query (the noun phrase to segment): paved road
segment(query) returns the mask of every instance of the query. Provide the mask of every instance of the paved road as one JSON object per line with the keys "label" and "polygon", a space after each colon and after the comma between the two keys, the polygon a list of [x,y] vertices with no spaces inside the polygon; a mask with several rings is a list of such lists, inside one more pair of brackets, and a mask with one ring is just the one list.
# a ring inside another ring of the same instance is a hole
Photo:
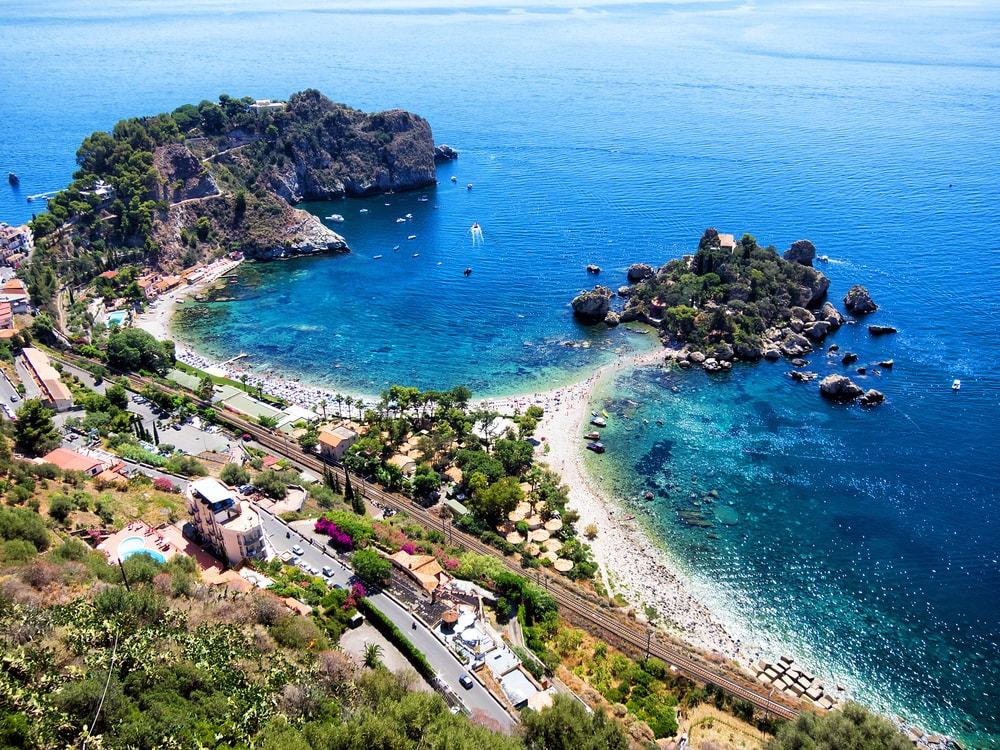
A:
{"label": "paved road", "polygon": [[[512,730],[514,723],[511,717],[478,680],[474,680],[472,689],[467,690],[459,685],[459,678],[468,671],[447,648],[417,619],[383,592],[369,596],[370,601],[390,619],[414,644],[425,656],[435,670],[461,699],[470,710],[480,709],[497,721],[506,733]],[[295,530],[265,511],[261,513],[267,543],[278,554],[288,551],[297,544],[304,548],[302,558],[309,564],[318,569],[328,565],[334,568],[333,582],[348,586],[352,580],[353,573],[332,555],[315,547]]]}
{"label": "paved road", "polygon": [[[6,373],[0,373],[0,402],[3,405],[5,414],[9,417],[11,413],[15,413],[20,410],[23,400],[16,390],[16,383],[13,383],[7,378]],[[16,400],[11,398],[16,396]]]}

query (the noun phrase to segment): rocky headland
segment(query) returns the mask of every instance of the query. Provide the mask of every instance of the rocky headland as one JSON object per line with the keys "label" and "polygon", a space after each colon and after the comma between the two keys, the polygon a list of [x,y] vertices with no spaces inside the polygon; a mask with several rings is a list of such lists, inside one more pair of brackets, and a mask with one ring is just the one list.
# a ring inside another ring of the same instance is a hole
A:
{"label": "rocky headland", "polygon": [[199,261],[238,249],[248,258],[264,260],[311,254],[349,252],[348,242],[313,215],[293,207],[303,200],[327,200],[420,188],[435,183],[435,158],[456,158],[458,153],[446,145],[435,149],[430,126],[422,117],[400,110],[368,114],[331,101],[314,89],[292,95],[287,102],[256,102],[249,97],[182,106],[170,113],[120,121],[110,133],[98,132],[85,139],[77,154],[79,169],[71,186],[50,200],[48,211],[33,222],[41,263],[61,268],[71,261],[76,282],[127,262],[173,272]]}
{"label": "rocky headland", "polygon": [[[709,372],[726,372],[737,362],[787,359],[798,369],[808,364],[804,357],[821,347],[826,337],[850,321],[828,298],[830,280],[812,265],[817,250],[810,240],[793,242],[783,254],[772,246],[763,247],[749,234],[738,240],[711,228],[704,232],[696,252],[667,262],[658,269],[647,263],[632,264],[626,271],[627,283],[614,292],[602,285],[580,292],[572,301],[574,315],[584,324],[604,323],[610,327],[636,320],[658,328],[664,344],[680,351],[677,361],[682,368],[699,367]],[[865,392],[845,375],[825,377],[819,385],[820,394],[833,401],[875,404],[885,399],[878,391]],[[847,313],[858,318],[879,308],[862,285],[854,285],[842,300]],[[799,369],[788,373],[792,380],[806,383],[818,378],[818,374]],[[872,325],[868,328],[873,337],[896,332],[891,326]],[[848,352],[841,359],[845,366],[858,361],[858,355]],[[828,356],[837,350],[837,345],[831,345]],[[866,374],[868,368],[860,367],[857,373]]]}

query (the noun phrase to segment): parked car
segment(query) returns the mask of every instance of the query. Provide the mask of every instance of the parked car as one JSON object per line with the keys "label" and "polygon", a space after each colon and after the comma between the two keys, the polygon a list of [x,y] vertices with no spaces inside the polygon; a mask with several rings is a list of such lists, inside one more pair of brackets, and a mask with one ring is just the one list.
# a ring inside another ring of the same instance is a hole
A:
{"label": "parked car", "polygon": [[15,403],[19,401],[19,396],[16,394],[11,394],[10,399],[11,403]]}
{"label": "parked car", "polygon": [[333,574],[333,568],[330,566],[324,566],[322,569],[322,574],[326,577],[330,578]]}
{"label": "parked car", "polygon": [[300,556],[303,554],[303,549],[300,545],[297,545],[293,546],[292,551],[295,555]]}
{"label": "parked car", "polygon": [[459,679],[459,681],[463,688],[468,690],[472,688],[474,683],[472,678],[466,673],[462,675]]}

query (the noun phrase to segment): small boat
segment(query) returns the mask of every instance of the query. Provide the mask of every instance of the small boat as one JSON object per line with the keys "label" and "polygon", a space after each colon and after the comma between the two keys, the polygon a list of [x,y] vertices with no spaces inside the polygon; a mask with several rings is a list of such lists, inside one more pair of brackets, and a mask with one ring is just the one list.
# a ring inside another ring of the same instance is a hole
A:
{"label": "small boat", "polygon": [[471,191],[473,188],[473,183],[468,183],[466,186],[467,190]]}
{"label": "small boat", "polygon": [[418,253],[414,253],[412,257],[417,258],[415,257],[419,257],[420,254]]}
{"label": "small boat", "polygon": [[400,245],[396,245],[395,247],[394,245],[393,251],[397,251],[400,249]]}
{"label": "small boat", "polygon": [[609,412],[608,414],[607,410],[602,410],[602,412],[601,413],[603,417],[608,418],[609,416]]}
{"label": "small boat", "polygon": [[429,200],[430,199],[426,196],[422,196],[417,199],[419,203],[420,202],[428,202]]}
{"label": "small boat", "polygon": [[830,258],[826,255],[820,255],[816,258],[820,261],[826,263],[824,262],[829,262]]}
{"label": "small boat", "polygon": [[604,453],[606,449],[603,443],[596,441],[588,443],[587,448],[592,451],[599,454]]}
{"label": "small boat", "polygon": [[400,217],[396,219],[396,223],[405,223],[406,219],[402,217]]}
{"label": "small boat", "polygon": [[416,239],[416,235],[410,235],[406,238],[409,240],[414,240]]}
{"label": "small boat", "polygon": [[597,441],[600,440],[600,433],[596,431],[592,431],[585,434],[585,439],[593,441]]}
{"label": "small boat", "polygon": [[591,424],[597,427],[602,428],[606,427],[607,425],[606,421],[600,417],[596,417],[591,420]]}
{"label": "small boat", "polygon": [[324,218],[328,221],[339,223],[346,221],[343,216],[339,214],[332,214]]}
{"label": "small boat", "polygon": [[472,268],[470,267],[466,267],[463,272],[465,276],[470,276],[472,272]]}
{"label": "small boat", "polygon": [[359,213],[365,214],[369,212],[369,209],[365,208],[361,208],[363,209],[359,209]]}
{"label": "small boat", "polygon": [[384,256],[380,254],[377,255],[373,256],[373,259],[380,259]]}
{"label": "small boat", "polygon": [[456,176],[452,176],[450,179],[452,183],[456,183],[457,182],[457,178]]}
{"label": "small boat", "polygon": [[961,387],[961,382],[959,379],[955,379],[952,384],[952,390],[955,391],[959,391]]}
{"label": "small boat", "polygon": [[412,213],[408,213],[406,214],[405,215],[405,219],[409,220],[413,218],[413,217]]}
{"label": "small boat", "polygon": [[10,185],[15,187],[19,185],[19,178],[17,174],[13,172],[8,172],[8,181]]}

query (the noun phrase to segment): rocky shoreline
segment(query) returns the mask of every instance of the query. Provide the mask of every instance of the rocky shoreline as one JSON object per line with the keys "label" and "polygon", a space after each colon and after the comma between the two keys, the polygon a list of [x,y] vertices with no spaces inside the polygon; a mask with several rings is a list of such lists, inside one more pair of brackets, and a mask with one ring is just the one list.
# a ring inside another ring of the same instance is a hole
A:
{"label": "rocky shoreline", "polygon": [[[865,287],[854,284],[842,300],[848,319],[827,297],[831,281],[812,266],[817,251],[811,240],[796,240],[780,257],[774,247],[760,248],[749,234],[738,241],[711,228],[702,235],[697,253],[670,261],[658,269],[646,263],[631,264],[626,271],[627,284],[613,290],[603,284],[580,292],[571,302],[575,318],[588,325],[603,324],[609,327],[636,320],[657,328],[664,345],[680,350],[676,363],[682,368],[698,367],[710,373],[728,372],[738,362],[776,361],[786,358],[798,369],[809,364],[802,358],[820,348],[828,335],[878,309]],[[826,376],[819,385],[819,394],[830,401],[874,406],[885,401],[885,395],[875,389],[864,390],[844,374]],[[818,374],[794,369],[788,375],[796,382],[812,382]],[[897,333],[893,326],[869,325],[872,337]],[[845,366],[857,361],[857,356],[849,353],[841,360]],[[588,273],[600,273],[599,265],[587,265]],[[891,370],[894,361],[886,360],[878,365]],[[620,310],[614,307],[615,299],[623,301]],[[860,367],[857,374],[867,374],[867,368]]]}

